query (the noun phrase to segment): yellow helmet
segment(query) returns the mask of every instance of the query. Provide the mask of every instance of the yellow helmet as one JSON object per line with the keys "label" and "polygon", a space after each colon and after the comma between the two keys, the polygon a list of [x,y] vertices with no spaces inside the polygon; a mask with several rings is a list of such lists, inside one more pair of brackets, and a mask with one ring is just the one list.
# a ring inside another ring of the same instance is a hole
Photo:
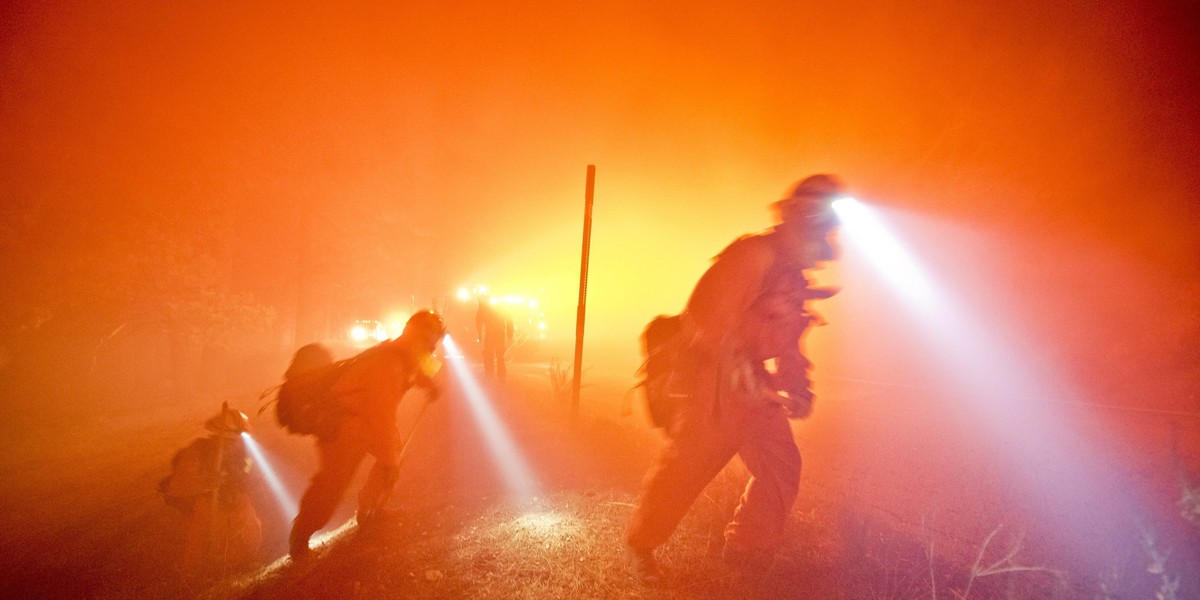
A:
{"label": "yellow helmet", "polygon": [[415,333],[434,340],[439,340],[446,334],[446,326],[444,321],[441,316],[434,312],[429,310],[422,310],[413,314],[406,323],[402,335],[407,336]]}
{"label": "yellow helmet", "polygon": [[208,431],[218,434],[235,436],[241,433],[250,431],[249,420],[247,415],[235,409],[230,408],[227,402],[223,402],[220,413],[206,421],[205,426]]}
{"label": "yellow helmet", "polygon": [[798,220],[816,222],[831,225],[836,222],[836,214],[832,207],[834,201],[846,195],[846,186],[837,176],[826,174],[816,174],[801,180],[792,186],[784,198],[774,203],[782,220],[789,221]]}

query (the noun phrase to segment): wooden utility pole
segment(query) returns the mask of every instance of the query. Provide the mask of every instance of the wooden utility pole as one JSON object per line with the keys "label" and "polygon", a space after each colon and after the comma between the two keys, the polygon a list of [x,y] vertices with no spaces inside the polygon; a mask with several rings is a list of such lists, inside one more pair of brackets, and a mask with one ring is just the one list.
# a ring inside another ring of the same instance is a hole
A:
{"label": "wooden utility pole", "polygon": [[586,296],[588,276],[593,199],[595,175],[595,165],[588,165],[586,175],[585,202],[580,280],[578,299],[572,386],[571,409],[572,418],[577,416],[580,397],[584,328],[586,308]]}

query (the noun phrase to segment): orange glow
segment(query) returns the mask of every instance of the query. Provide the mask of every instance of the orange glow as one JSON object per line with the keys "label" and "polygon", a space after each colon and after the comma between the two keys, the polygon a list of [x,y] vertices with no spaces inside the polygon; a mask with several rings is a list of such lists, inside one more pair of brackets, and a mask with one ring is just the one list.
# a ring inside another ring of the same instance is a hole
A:
{"label": "orange glow", "polygon": [[[1095,248],[1144,261],[1152,289],[1196,278],[1200,159],[1193,141],[1200,135],[1200,41],[1182,7],[1125,1],[1095,11],[1024,0],[999,8],[954,4],[925,7],[918,18],[905,6],[882,3],[722,3],[680,11],[668,4],[617,2],[596,6],[546,2],[413,6],[380,2],[363,9],[302,2],[188,9],[152,3],[52,5],[23,1],[6,8],[0,105],[0,166],[6,191],[4,289],[31,291],[10,303],[8,315],[46,314],[44,298],[97,297],[97,313],[184,305],[173,298],[249,293],[274,315],[270,336],[318,339],[339,315],[374,315],[444,302],[462,281],[485,281],[538,294],[554,332],[571,331],[577,292],[584,168],[598,166],[587,339],[628,358],[637,332],[651,315],[678,311],[709,258],[735,237],[770,225],[768,205],[795,179],[818,170],[840,173],[863,198],[1020,237],[1080,249]],[[1053,261],[1038,261],[1027,268],[1041,281],[1079,272]],[[122,323],[78,308],[73,316],[111,332]],[[166,307],[145,321],[180,321]],[[191,272],[211,277],[199,295]],[[162,242],[180,235],[182,249]]]}
{"label": "orange glow", "polygon": [[[821,171],[841,175],[857,198],[882,211],[918,268],[1003,341],[1014,355],[1054,375],[1055,384],[1130,412],[1195,414],[1200,365],[1200,39],[1196,2],[1131,0],[962,2],[790,0],[676,2],[535,0],[439,2],[271,0],[223,2],[5,0],[0,15],[0,394],[6,401],[3,433],[62,451],[88,449],[75,464],[92,465],[110,432],[41,435],[69,418],[73,426],[183,417],[202,398],[260,389],[277,381],[293,351],[308,342],[336,341],[341,357],[362,349],[345,338],[355,319],[382,319],[395,337],[405,316],[425,307],[443,310],[466,361],[476,360],[474,316],[457,297],[459,287],[485,281],[496,294],[537,298],[546,343],[537,343],[536,377],[557,382],[573,358],[586,166],[597,167],[583,368],[592,400],[615,403],[634,383],[640,331],[653,316],[679,312],[712,257],[738,236],[771,226],[770,205],[798,178]],[[828,414],[881,405],[897,415],[878,419],[880,435],[904,434],[920,446],[922,417],[943,418],[960,398],[935,385],[946,371],[920,322],[901,313],[884,277],[846,259],[813,276],[844,291],[815,307],[831,323],[805,338],[819,398],[814,419],[795,425],[816,470],[881,453],[871,436],[844,435]],[[36,556],[32,540],[60,540],[77,525],[55,515],[69,481],[36,495],[14,481],[9,504],[19,522],[9,556]],[[1148,458],[1141,451],[1175,436],[1165,428],[1149,432],[1075,431],[1117,460]],[[958,449],[896,447],[895,458],[940,460],[954,473]],[[14,450],[0,467],[23,478],[54,479]],[[149,473],[141,451],[120,473]],[[946,484],[901,483],[914,496]],[[928,505],[898,496],[891,505],[916,511]],[[967,449],[971,430],[958,421],[938,430],[963,433]],[[911,473],[888,463],[879,472],[901,480]],[[1195,434],[1180,446],[1194,459]]]}

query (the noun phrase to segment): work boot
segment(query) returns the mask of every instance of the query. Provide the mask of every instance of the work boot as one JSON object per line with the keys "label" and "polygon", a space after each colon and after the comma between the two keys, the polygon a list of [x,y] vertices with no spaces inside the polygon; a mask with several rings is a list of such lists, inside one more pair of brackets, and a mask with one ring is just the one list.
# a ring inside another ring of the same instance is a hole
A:
{"label": "work boot", "polygon": [[654,556],[653,549],[643,548],[627,545],[625,549],[625,557],[634,576],[643,583],[649,585],[657,585],[662,583],[664,576]]}
{"label": "work boot", "polygon": [[293,562],[303,562],[309,560],[312,556],[312,551],[309,547],[309,539],[310,535],[306,535],[293,528],[289,536],[289,556]]}
{"label": "work boot", "polygon": [[402,515],[401,510],[393,509],[374,508],[376,509],[359,510],[356,514],[356,521],[360,529],[370,529],[383,522],[396,522]]}

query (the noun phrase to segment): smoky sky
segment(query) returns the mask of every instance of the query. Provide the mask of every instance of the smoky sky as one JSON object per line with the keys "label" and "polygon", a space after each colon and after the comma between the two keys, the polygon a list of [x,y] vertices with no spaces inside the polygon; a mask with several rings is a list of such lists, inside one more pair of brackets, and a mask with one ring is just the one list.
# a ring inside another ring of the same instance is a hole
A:
{"label": "smoky sky", "polygon": [[[4,9],[0,51],[0,173],[6,222],[3,241],[17,271],[90,251],[138,231],[124,223],[132,216],[194,218],[209,209],[237,224],[231,259],[235,285],[269,297],[296,250],[291,239],[317,224],[310,244],[395,273],[389,294],[429,297],[478,280],[551,297],[563,316],[574,309],[585,167],[597,165],[593,274],[595,316],[621,325],[613,335],[624,336],[654,313],[678,310],[706,261],[736,235],[770,225],[768,206],[794,180],[814,172],[837,172],[869,203],[1019,239],[1013,259],[1038,280],[1061,281],[1064,254],[1109,256],[1161,284],[1195,281],[1200,132],[1200,37],[1194,3],[1150,2],[1021,2],[1006,3],[890,2],[569,3],[9,2]],[[362,232],[362,223],[390,232],[386,245]],[[926,239],[934,256],[954,253]]]}

